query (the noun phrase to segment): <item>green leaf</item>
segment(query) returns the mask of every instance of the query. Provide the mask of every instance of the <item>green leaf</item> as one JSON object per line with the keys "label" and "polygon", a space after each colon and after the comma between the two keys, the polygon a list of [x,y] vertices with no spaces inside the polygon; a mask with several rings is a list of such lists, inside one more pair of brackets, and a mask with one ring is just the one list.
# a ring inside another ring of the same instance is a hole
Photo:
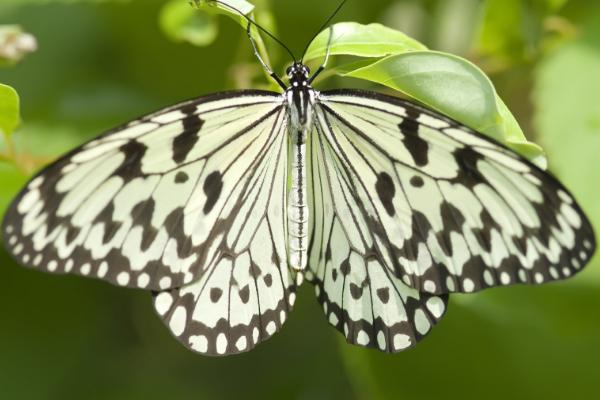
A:
{"label": "green leaf", "polygon": [[187,42],[197,46],[205,46],[211,44],[217,36],[218,30],[218,26],[213,16],[206,13],[199,12],[184,1],[178,0],[171,0],[162,7],[159,21],[162,29],[172,40],[180,42]]}
{"label": "green leaf", "polygon": [[19,97],[16,91],[11,87],[6,85],[0,84],[0,132],[9,135],[14,131],[20,122]]}
{"label": "green leaf", "polygon": [[304,62],[324,57],[326,53],[330,35],[331,33],[331,40],[330,55],[348,55],[364,57],[379,57],[411,51],[422,50],[426,50],[425,46],[401,32],[376,23],[365,25],[353,22],[343,22],[332,25],[332,27],[321,32],[317,36],[311,43],[304,57]]}
{"label": "green leaf", "polygon": [[337,75],[362,79],[378,83],[399,91],[507,145],[543,168],[547,166],[541,147],[527,141],[518,123],[496,92],[491,82],[481,70],[467,60],[445,53],[428,51],[424,45],[402,33],[379,24],[364,25],[350,22],[336,24],[320,33],[310,45],[304,60],[310,60],[325,56],[331,34],[330,55],[346,55],[362,57],[358,61],[331,68],[323,76]]}
{"label": "green leaf", "polygon": [[399,91],[454,119],[495,139],[506,144],[543,168],[546,166],[541,147],[527,141],[517,122],[497,94],[491,82],[481,70],[471,63],[459,57],[444,53],[429,51],[414,51],[389,56],[343,74],[343,76],[358,78],[378,83]]}
{"label": "green leaf", "polygon": [[248,16],[254,11],[254,5],[244,0],[221,0],[217,2],[213,0],[192,0],[197,9],[217,14],[222,14],[231,18],[237,22],[245,29],[246,29],[248,22],[244,15]]}

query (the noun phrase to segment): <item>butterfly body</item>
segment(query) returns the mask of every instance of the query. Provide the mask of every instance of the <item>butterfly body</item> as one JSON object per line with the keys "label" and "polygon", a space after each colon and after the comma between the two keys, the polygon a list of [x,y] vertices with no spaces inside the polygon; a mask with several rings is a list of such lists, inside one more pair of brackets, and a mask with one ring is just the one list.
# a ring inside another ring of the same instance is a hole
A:
{"label": "butterfly body", "polygon": [[317,96],[316,92],[310,85],[308,67],[300,63],[295,63],[287,69],[290,86],[284,94],[289,112],[290,144],[292,148],[290,163],[290,179],[291,185],[288,198],[288,230],[289,262],[291,267],[298,271],[303,271],[307,264],[309,211],[307,200],[306,157],[306,144],[307,136],[312,128],[313,118],[313,110]]}

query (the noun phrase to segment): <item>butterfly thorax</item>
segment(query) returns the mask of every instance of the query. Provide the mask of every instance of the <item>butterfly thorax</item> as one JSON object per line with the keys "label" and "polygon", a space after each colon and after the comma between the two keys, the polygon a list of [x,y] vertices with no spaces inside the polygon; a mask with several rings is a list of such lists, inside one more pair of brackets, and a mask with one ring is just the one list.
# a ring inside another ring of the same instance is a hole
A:
{"label": "butterfly thorax", "polygon": [[291,267],[300,271],[305,270],[307,263],[308,241],[308,221],[309,213],[307,202],[306,168],[305,164],[306,150],[306,138],[312,124],[312,110],[315,99],[315,91],[310,87],[309,68],[300,63],[295,63],[287,69],[290,86],[285,93],[289,114],[290,138],[291,142],[290,177],[291,186],[288,195],[287,219],[288,223],[288,260]]}
{"label": "butterfly thorax", "polygon": [[315,98],[315,92],[310,85],[309,75],[310,71],[305,65],[296,62],[287,69],[287,73],[290,85],[285,94],[286,99],[289,110],[290,120],[290,125],[293,131],[306,133],[309,129],[312,122],[312,108]]}

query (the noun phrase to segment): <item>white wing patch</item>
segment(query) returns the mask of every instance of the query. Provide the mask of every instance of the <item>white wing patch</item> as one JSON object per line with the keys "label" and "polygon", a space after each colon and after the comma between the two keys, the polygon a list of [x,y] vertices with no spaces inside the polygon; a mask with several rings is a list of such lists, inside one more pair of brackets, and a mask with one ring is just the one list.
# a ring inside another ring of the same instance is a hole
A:
{"label": "white wing patch", "polygon": [[374,347],[387,352],[397,352],[413,346],[426,335],[446,311],[448,295],[438,296],[419,292],[394,275],[390,258],[390,249],[381,245],[381,233],[373,229],[369,205],[361,201],[362,188],[354,186],[353,182],[356,178],[339,155],[339,148],[320,113],[317,117],[317,129],[310,138],[309,185],[312,194],[309,199],[312,215],[310,226],[311,238],[308,279],[314,283],[317,295],[330,323],[345,335],[348,342],[367,347]]}
{"label": "white wing patch", "polygon": [[571,195],[556,179],[498,143],[453,121],[407,102],[380,94],[358,91],[335,91],[320,94],[319,121],[337,144],[335,151],[346,167],[354,173],[349,175],[352,187],[371,217],[371,230],[383,232],[379,248],[392,250],[390,264],[395,275],[412,287],[428,293],[470,292],[493,286],[520,283],[540,283],[572,276],[590,259],[595,249],[595,239],[591,225]]}

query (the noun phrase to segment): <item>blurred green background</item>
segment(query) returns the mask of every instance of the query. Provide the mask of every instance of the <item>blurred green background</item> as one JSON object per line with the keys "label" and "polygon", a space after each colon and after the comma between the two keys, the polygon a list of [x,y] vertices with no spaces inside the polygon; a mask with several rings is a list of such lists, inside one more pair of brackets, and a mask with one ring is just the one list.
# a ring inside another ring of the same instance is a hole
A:
{"label": "blurred green background", "polygon": [[[490,290],[471,296],[452,296],[449,312],[427,339],[406,353],[388,355],[347,345],[341,336],[328,325],[309,285],[302,287],[295,311],[279,334],[249,353],[225,358],[207,358],[189,352],[175,341],[154,312],[147,292],[119,289],[104,283],[73,276],[53,276],[19,267],[0,249],[0,399],[387,399],[474,398],[501,399],[560,398],[579,399],[597,396],[600,377],[600,260],[597,256],[583,273],[568,281],[536,287],[520,286]],[[14,135],[18,162],[0,161],[0,214],[32,171],[73,146],[127,120],[184,99],[221,90],[265,85],[244,33],[232,20],[222,17],[203,25],[203,34],[182,35],[202,46],[175,41],[163,0],[83,1],[1,0],[0,24],[17,24],[36,37],[39,49],[15,64],[0,66],[0,82],[15,87],[21,98],[22,123]],[[585,0],[350,0],[338,17],[337,21],[380,22],[405,32],[434,49],[452,52],[476,62],[489,76],[530,139],[544,146],[551,169],[575,194],[596,226],[600,226],[600,174],[597,158],[600,153],[600,2]],[[298,54],[337,3],[329,0],[257,0],[257,19],[274,30]],[[279,72],[287,61],[280,49],[269,47]],[[328,86],[358,86],[358,80],[328,80]],[[6,141],[0,137],[0,155],[8,152]]]}

